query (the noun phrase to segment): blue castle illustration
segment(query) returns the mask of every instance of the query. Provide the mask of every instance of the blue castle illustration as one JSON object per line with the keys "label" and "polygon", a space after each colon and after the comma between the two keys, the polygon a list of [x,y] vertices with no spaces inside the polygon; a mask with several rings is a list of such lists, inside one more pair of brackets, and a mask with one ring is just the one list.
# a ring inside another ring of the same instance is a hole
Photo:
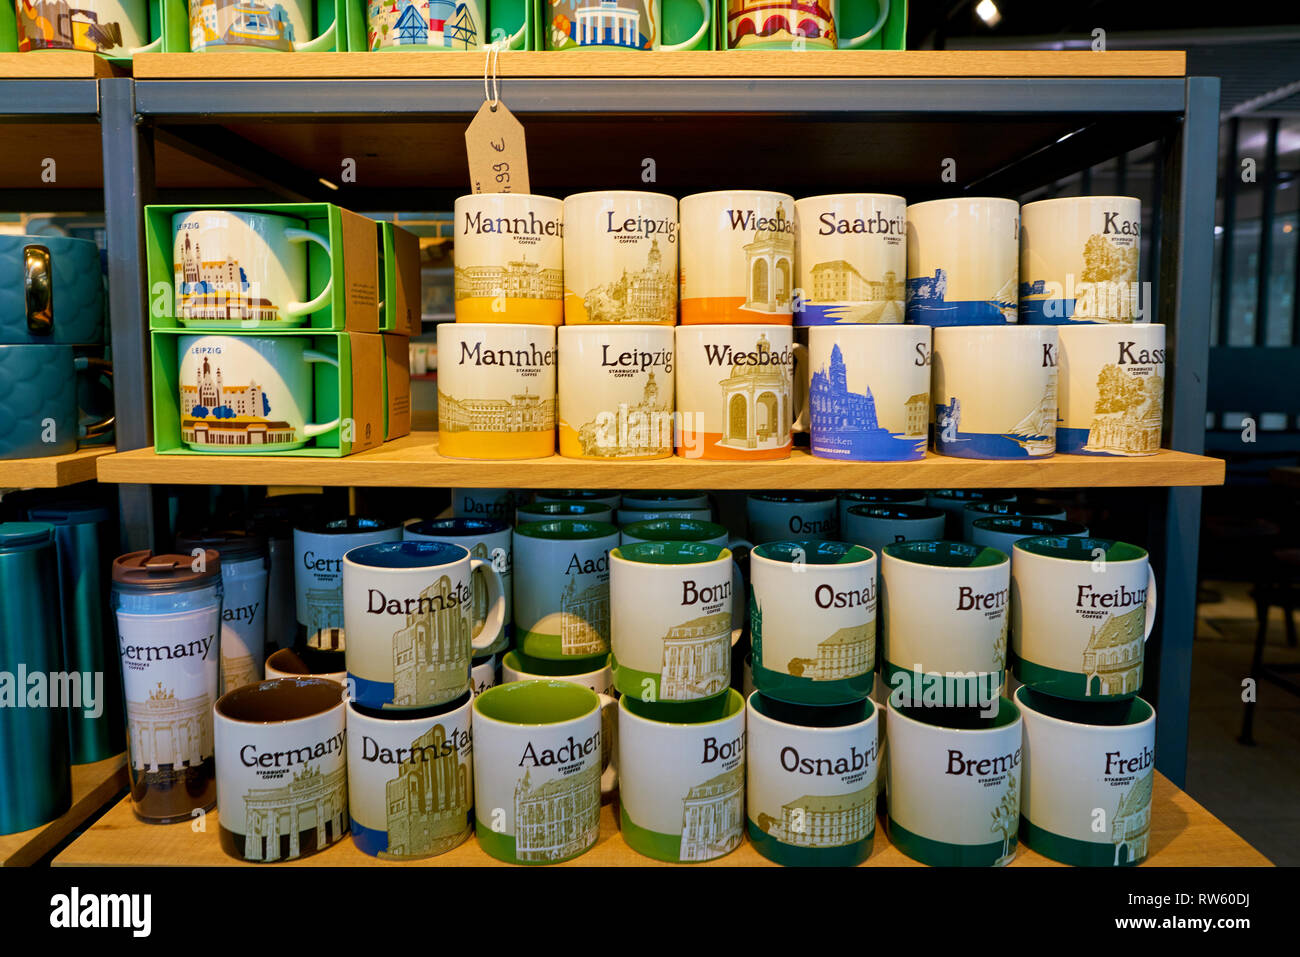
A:
{"label": "blue castle illustration", "polygon": [[840,348],[837,343],[832,350],[829,371],[823,369],[814,373],[811,380],[809,397],[812,428],[868,432],[881,431],[878,422],[874,397],[869,386],[864,394],[850,392],[847,383],[847,368]]}
{"label": "blue castle illustration", "polygon": [[915,303],[932,303],[937,304],[945,301],[947,289],[947,271],[937,267],[933,276],[924,276],[907,279],[907,301],[909,305]]}
{"label": "blue castle illustration", "polygon": [[924,449],[927,395],[916,395],[907,399],[905,413],[911,439],[882,427],[878,419],[876,401],[869,385],[863,393],[850,392],[848,385],[848,370],[840,348],[837,343],[832,349],[829,367],[814,372],[811,378],[809,396],[810,424],[814,453],[854,460],[897,460],[922,457]]}

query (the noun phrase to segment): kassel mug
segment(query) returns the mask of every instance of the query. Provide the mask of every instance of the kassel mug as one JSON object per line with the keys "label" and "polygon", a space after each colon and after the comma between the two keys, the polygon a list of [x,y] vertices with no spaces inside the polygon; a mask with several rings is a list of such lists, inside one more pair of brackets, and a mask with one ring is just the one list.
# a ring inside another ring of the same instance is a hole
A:
{"label": "kassel mug", "polygon": [[1063,453],[1087,455],[1132,456],[1156,454],[1161,446],[1166,359],[1165,325],[1158,324],[1071,325],[1060,329],[1059,401],[1058,450]]}

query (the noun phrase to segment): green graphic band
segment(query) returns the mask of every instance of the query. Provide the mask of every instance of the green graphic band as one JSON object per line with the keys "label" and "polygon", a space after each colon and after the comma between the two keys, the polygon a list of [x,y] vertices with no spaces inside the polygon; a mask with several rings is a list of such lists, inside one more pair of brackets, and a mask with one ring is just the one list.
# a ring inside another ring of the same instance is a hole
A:
{"label": "green graphic band", "polygon": [[830,847],[798,847],[777,840],[760,828],[751,818],[747,823],[747,833],[756,850],[766,858],[784,866],[816,866],[847,867],[858,866],[871,855],[875,832],[875,827],[864,837],[852,843]]}
{"label": "green graphic band", "polygon": [[725,694],[731,689],[726,684],[712,695],[679,699],[660,699],[660,674],[642,671],[619,663],[616,657],[611,655],[615,687],[620,694],[627,695],[644,702],[654,702],[662,700],[705,700]]}
{"label": "green graphic band", "polygon": [[[657,832],[636,825],[629,817],[625,807],[620,807],[621,825],[621,832],[628,845],[637,852],[653,859],[674,863],[683,863],[680,856],[682,838],[681,834],[669,834]],[[718,855],[712,858],[700,858],[700,860],[712,860],[725,855]],[[684,863],[696,863],[696,861],[688,861]]]}
{"label": "green graphic band", "polygon": [[548,865],[574,859],[591,848],[584,848],[576,854],[550,860],[520,860],[516,858],[516,841],[514,835],[495,832],[482,820],[475,820],[475,834],[482,849],[492,857],[507,863],[526,865]]}
{"label": "green graphic band", "polygon": [[[1122,694],[1104,695],[1097,692],[1088,695],[1088,677],[1081,672],[1060,670],[1028,661],[1008,651],[1008,665],[1021,683],[1045,694],[1077,700],[1098,701],[1113,701],[1131,699],[1137,695],[1137,691]],[[1094,682],[1099,683],[1100,678],[1093,678]]]}
{"label": "green graphic band", "polygon": [[[566,655],[563,650],[563,640],[561,635],[530,630],[520,629],[518,637],[518,648],[527,655],[531,657],[555,660],[577,660],[587,658],[596,663],[610,652],[608,648],[594,654],[574,655]],[[591,670],[597,670],[601,665],[595,664]]]}
{"label": "green graphic band", "polygon": [[1125,847],[1118,848],[1109,840],[1102,842],[1085,841],[1056,834],[1034,825],[1027,817],[1022,816],[1019,831],[1020,840],[1029,848],[1053,860],[1074,866],[1106,867],[1111,866],[1134,866],[1146,857],[1128,860]]}
{"label": "green graphic band", "polygon": [[874,676],[873,670],[868,670],[859,675],[838,679],[817,681],[772,670],[763,666],[755,654],[752,667],[754,687],[771,697],[788,703],[820,705],[845,704],[859,701],[868,696],[872,688]]}
{"label": "green graphic band", "polygon": [[[888,835],[892,843],[908,857],[931,866],[995,866],[1003,856],[1004,841],[994,841],[990,843],[968,845],[947,843],[923,837],[908,830],[891,818],[887,824]],[[1014,836],[1006,842],[1008,861],[1015,856],[1017,842]]]}

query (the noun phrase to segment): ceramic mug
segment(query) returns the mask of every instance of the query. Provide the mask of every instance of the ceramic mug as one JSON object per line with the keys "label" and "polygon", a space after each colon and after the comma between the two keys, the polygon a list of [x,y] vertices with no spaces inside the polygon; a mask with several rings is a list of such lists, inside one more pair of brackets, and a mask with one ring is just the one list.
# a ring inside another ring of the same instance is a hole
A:
{"label": "ceramic mug", "polygon": [[663,458],[672,454],[674,415],[674,329],[664,326],[610,325],[563,326],[559,331],[558,417],[560,454],[567,457],[598,460]]}
{"label": "ceramic mug", "polygon": [[1057,198],[1025,204],[1021,209],[1019,314],[1021,322],[1055,324],[1094,323],[1130,323],[1143,321],[1139,291],[1139,263],[1141,244],[1141,200],[1129,196],[1079,196]]}
{"label": "ceramic mug", "polygon": [[439,348],[437,410],[440,455],[462,458],[507,459],[546,457],[555,452],[556,400],[556,362],[555,329],[549,325],[457,322],[440,324],[437,331]]}
{"label": "ceramic mug", "polygon": [[[543,5],[549,14],[549,22],[544,32],[546,49],[610,48],[644,50],[691,50],[707,44],[705,39],[712,22],[712,12],[709,0],[695,0],[694,4],[681,0],[556,0],[545,0]],[[670,34],[687,38],[671,44],[665,41]],[[698,5],[702,22],[695,24],[695,5]]]}
{"label": "ceramic mug", "polygon": [[857,325],[848,327],[813,327],[809,332],[808,356],[811,373],[808,404],[811,453],[816,456],[847,461],[909,461],[923,458],[930,429],[931,330],[927,327],[897,325],[879,326]]}
{"label": "ceramic mug", "polygon": [[99,247],[93,241],[60,236],[0,235],[0,344],[98,344],[104,341],[105,283]]}
{"label": "ceramic mug", "polygon": [[369,50],[412,50],[428,52],[439,50],[479,51],[485,44],[483,31],[488,22],[485,17],[485,5],[475,0],[403,0],[399,2],[379,0],[367,0],[367,37]]}
{"label": "ceramic mug", "polygon": [[853,6],[863,6],[864,13],[875,16],[873,25],[861,35],[845,37],[838,36],[836,23],[842,15],[842,0],[820,0],[814,3],[802,3],[789,0],[767,3],[756,0],[727,0],[726,48],[741,50],[806,50],[858,49],[881,45],[877,38],[889,16],[891,0],[875,0],[875,9],[853,0]]}
{"label": "ceramic mug", "polygon": [[750,541],[757,543],[794,540],[831,540],[838,534],[838,502],[835,493],[807,492],[773,493],[757,492],[746,495],[746,514]]}
{"label": "ceramic mug", "polygon": [[1012,199],[965,197],[910,204],[906,211],[908,226],[907,257],[906,322],[937,326],[984,325],[1017,322],[1020,206]]}
{"label": "ceramic mug", "polygon": [[84,373],[92,377],[111,377],[111,364],[103,359],[77,355],[72,345],[0,345],[0,440],[0,459],[35,458],[67,454],[76,451],[81,441],[106,436],[114,427],[113,415],[96,419],[80,410],[78,378]]}
{"label": "ceramic mug", "polygon": [[346,687],[347,681],[346,670],[333,672],[321,672],[316,670],[291,648],[280,648],[267,657],[265,668],[265,680],[274,680],[280,678],[298,678],[315,677],[333,681]]}
{"label": "ceramic mug", "polygon": [[549,864],[583,855],[596,843],[600,824],[602,756],[602,711],[616,706],[614,700],[572,682],[530,680],[499,685],[473,698],[474,766],[476,835],[482,849],[494,858],[515,864]]}
{"label": "ceramic mug", "polygon": [[599,503],[570,501],[568,502],[537,502],[519,506],[516,510],[516,522],[520,524],[543,521],[572,518],[607,523],[613,522],[614,512],[611,507]]}
{"label": "ceramic mug", "polygon": [[615,686],[621,694],[635,696],[646,702],[685,702],[722,695],[730,688],[731,649],[739,634],[733,631],[734,578],[731,552],[725,547],[695,542],[643,542],[615,547],[609,554],[611,641]]}
{"label": "ceramic mug", "polygon": [[620,507],[616,514],[616,521],[620,526],[664,519],[673,519],[712,522],[713,512],[711,507],[693,508],[677,508],[665,507],[642,509]]}
{"label": "ceramic mug", "polygon": [[762,856],[784,865],[857,866],[870,855],[875,834],[879,757],[879,710],[869,699],[818,708],[787,705],[755,690],[747,701],[747,830],[751,841]]}
{"label": "ceramic mug", "polygon": [[869,548],[844,542],[812,541],[779,541],[757,545],[750,554],[752,671],[755,687],[767,696],[792,704],[813,705],[845,704],[866,697],[871,690],[876,661],[877,557]]}
{"label": "ceramic mug", "polygon": [[796,273],[800,298],[795,310],[795,325],[808,326],[868,323],[900,323],[904,321],[906,265],[906,202],[901,196],[869,193],[851,193],[806,197],[794,203],[796,232]]}
{"label": "ceramic mug", "polygon": [[319,640],[313,641],[319,634],[343,629],[342,558],[352,548],[365,544],[400,541],[403,533],[401,525],[395,522],[367,517],[348,517],[301,524],[293,530],[293,561],[296,616],[302,640],[293,643],[320,646]]}
{"label": "ceramic mug", "polygon": [[1041,518],[1062,521],[1067,519],[1066,509],[1060,505],[1047,503],[1037,504],[1029,502],[986,502],[967,502],[962,511],[962,541],[971,541],[974,529],[974,523],[978,520],[991,517],[1014,517]]}
{"label": "ceramic mug", "polygon": [[633,490],[623,493],[620,503],[621,507],[633,510],[684,509],[711,509],[710,493],[704,492],[676,491],[667,490],[661,491],[649,491]]}
{"label": "ceramic mug", "polygon": [[213,709],[221,849],[238,860],[271,862],[305,857],[338,841],[348,829],[345,693],[338,683],[319,678],[285,678],[245,685],[218,698]]}
{"label": "ceramic mug", "polygon": [[[343,597],[348,678],[353,700],[367,708],[405,710],[433,707],[456,699],[469,688],[470,663],[474,652],[484,652],[503,628],[504,603],[501,576],[491,562],[471,557],[464,546],[439,541],[405,541],[358,546],[343,557]],[[473,635],[473,576],[481,574],[487,584],[487,621],[477,635]]]}
{"label": "ceramic mug", "polygon": [[1011,556],[1014,544],[1023,538],[1047,536],[1058,537],[1071,537],[1086,536],[1090,533],[1087,527],[1073,522],[1051,519],[1020,516],[1001,516],[976,519],[968,540],[972,545],[995,548]]}
{"label": "ceramic mug", "polygon": [[473,694],[479,694],[498,683],[497,679],[498,663],[497,655],[491,654],[486,656],[477,656],[472,660],[471,669],[471,689]]}
{"label": "ceramic mug", "polygon": [[563,321],[564,225],[562,200],[533,194],[479,193],[456,198],[454,209],[456,264],[454,271],[455,315],[458,322],[489,322],[558,325]]}
{"label": "ceramic mug", "polygon": [[1013,545],[1011,577],[1011,663],[1019,680],[1034,690],[1065,699],[1100,701],[1133,698],[1142,687],[1145,644],[1153,629],[1157,605],[1156,583],[1146,550],[1135,545],[1094,537],[1040,537],[1022,539]]}
{"label": "ceramic mug", "polygon": [[308,339],[296,336],[185,335],[177,337],[180,427],[182,442],[193,450],[224,453],[284,451],[304,447],[313,438],[339,429],[339,416],[320,424],[306,421],[313,408],[313,362],[339,367],[338,358],[308,347]]}
{"label": "ceramic mug", "polygon": [[[564,199],[564,219],[568,229],[564,239],[565,283],[564,321],[567,325],[594,323],[636,323],[674,326],[677,320],[678,206],[676,198],[660,193],[612,190],[573,194]],[[603,11],[607,7],[591,7]]]}
{"label": "ceramic mug", "polygon": [[[472,558],[488,561],[500,575],[504,600],[504,626],[486,645],[486,653],[502,652],[510,645],[513,633],[513,535],[509,524],[503,521],[489,519],[449,518],[408,523],[403,530],[403,539],[410,541],[440,541],[462,546],[468,550]],[[490,609],[485,577],[479,575],[473,579],[474,637],[478,637],[486,625]]]}
{"label": "ceramic mug", "polygon": [[915,541],[885,545],[881,561],[881,674],[891,691],[892,700],[904,707],[924,705],[992,711],[1004,680],[1006,667],[1011,564],[1005,552],[951,541]]}
{"label": "ceramic mug", "polygon": [[885,545],[909,541],[930,541],[944,538],[945,513],[923,505],[851,505],[847,511],[847,519],[840,532],[842,539],[867,547],[879,555]]}
{"label": "ceramic mug", "polygon": [[452,488],[451,495],[453,516],[460,518],[474,518],[499,520],[508,523],[512,520],[518,505],[530,500],[530,495],[526,490],[518,489],[479,488],[459,489]]}
{"label": "ceramic mug", "polygon": [[618,705],[621,835],[632,849],[650,858],[677,863],[699,862],[721,858],[740,846],[744,825],[745,744],[745,700],[733,688],[723,697],[667,709],[625,694]]}
{"label": "ceramic mug", "polygon": [[728,190],[688,195],[680,201],[681,242],[680,291],[682,324],[742,323],[772,325],[791,325],[793,320],[794,260],[794,199],[788,194],[758,190]]}
{"label": "ceramic mug", "polygon": [[514,554],[518,573],[514,578],[514,606],[517,648],[531,657],[549,659],[590,659],[610,653],[610,593],[609,550],[618,545],[618,528],[612,524],[576,519],[564,519],[518,525],[514,531]]}
{"label": "ceramic mug", "polygon": [[838,509],[839,529],[846,528],[848,510],[852,506],[860,504],[879,505],[927,505],[927,493],[922,490],[845,490],[838,493]]}
{"label": "ceramic mug", "polygon": [[538,13],[531,0],[495,0],[487,8],[489,45],[502,49],[531,51],[541,49],[540,25],[537,21]]}
{"label": "ceramic mug", "polygon": [[1156,716],[1153,708],[1140,697],[1105,707],[1066,701],[1022,687],[1013,695],[1024,719],[1023,789],[1020,838],[1026,846],[1051,859],[1075,866],[1119,866],[1140,864],[1148,854],[1153,797]]}
{"label": "ceramic mug", "polygon": [[347,702],[347,772],[350,827],[354,842],[363,853],[388,860],[411,860],[438,856],[464,843],[472,834],[473,779],[470,692],[442,708],[402,718]]}
{"label": "ceramic mug", "polygon": [[534,498],[534,502],[583,502],[604,505],[612,509],[619,509],[622,498],[619,492],[603,490],[558,489],[560,490],[542,490],[537,492]]}
{"label": "ceramic mug", "polygon": [[273,8],[255,0],[189,0],[190,48],[193,52],[212,50],[267,50],[313,52],[330,50],[335,46],[336,23],[332,22],[320,37],[309,39],[313,8],[307,0],[280,0]]}
{"label": "ceramic mug", "polygon": [[747,540],[733,536],[724,526],[702,519],[672,517],[638,521],[623,525],[620,531],[620,545],[627,545],[642,542],[669,542],[673,541],[698,542],[727,548],[732,554],[734,564],[733,571],[733,646],[738,637],[747,611],[743,577],[736,556],[736,548],[748,550],[753,547]]}
{"label": "ceramic mug", "polygon": [[907,856],[932,866],[1004,866],[1016,857],[1024,769],[1022,739],[1023,719],[1015,704],[1004,697],[997,699],[996,715],[955,724],[952,712],[933,708],[900,708],[892,697],[888,705],[889,760],[887,765],[889,841]]}
{"label": "ceramic mug", "polygon": [[1055,453],[1058,412],[1058,335],[1054,326],[1024,326],[991,327],[967,326],[934,329],[932,389],[934,451],[949,456],[985,459],[1012,459],[1045,457]]}
{"label": "ceramic mug", "polygon": [[975,501],[988,501],[1013,502],[1017,500],[1016,494],[1012,491],[977,489],[972,490],[950,489],[932,490],[924,496],[923,504],[939,509],[945,513],[946,519],[945,537],[955,540],[960,540],[965,505]]}
{"label": "ceramic mug", "polygon": [[1135,456],[1156,454],[1161,448],[1164,392],[1167,356],[1165,326],[1160,324],[1076,325],[1060,329],[1059,402],[1058,451],[1074,455]]}
{"label": "ceramic mug", "polygon": [[127,56],[157,47],[157,42],[147,44],[149,33],[148,4],[143,0],[81,0],[74,9],[44,0],[18,0],[16,5],[17,45],[18,52],[55,49],[88,51],[113,56]]}
{"label": "ceramic mug", "polygon": [[[185,327],[195,329],[270,329],[299,327],[308,322],[311,314],[331,303],[332,279],[329,270],[331,251],[329,237],[303,228],[304,222],[292,217],[264,212],[212,210],[192,210],[172,216],[175,317]],[[325,283],[316,296],[310,297],[308,250],[305,243],[316,243],[325,253]]]}
{"label": "ceramic mug", "polygon": [[788,459],[793,444],[794,396],[793,374],[796,351],[804,347],[794,345],[792,328],[776,325],[720,324],[677,328],[677,455],[686,458],[734,460]]}

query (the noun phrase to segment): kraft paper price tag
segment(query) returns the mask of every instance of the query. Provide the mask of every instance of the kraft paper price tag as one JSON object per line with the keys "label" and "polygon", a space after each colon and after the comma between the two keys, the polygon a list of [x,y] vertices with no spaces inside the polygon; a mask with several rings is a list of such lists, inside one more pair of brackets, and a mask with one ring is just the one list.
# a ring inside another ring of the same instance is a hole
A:
{"label": "kraft paper price tag", "polygon": [[468,161],[473,193],[530,193],[530,188],[524,128],[500,99],[494,102],[485,100],[465,132]]}

